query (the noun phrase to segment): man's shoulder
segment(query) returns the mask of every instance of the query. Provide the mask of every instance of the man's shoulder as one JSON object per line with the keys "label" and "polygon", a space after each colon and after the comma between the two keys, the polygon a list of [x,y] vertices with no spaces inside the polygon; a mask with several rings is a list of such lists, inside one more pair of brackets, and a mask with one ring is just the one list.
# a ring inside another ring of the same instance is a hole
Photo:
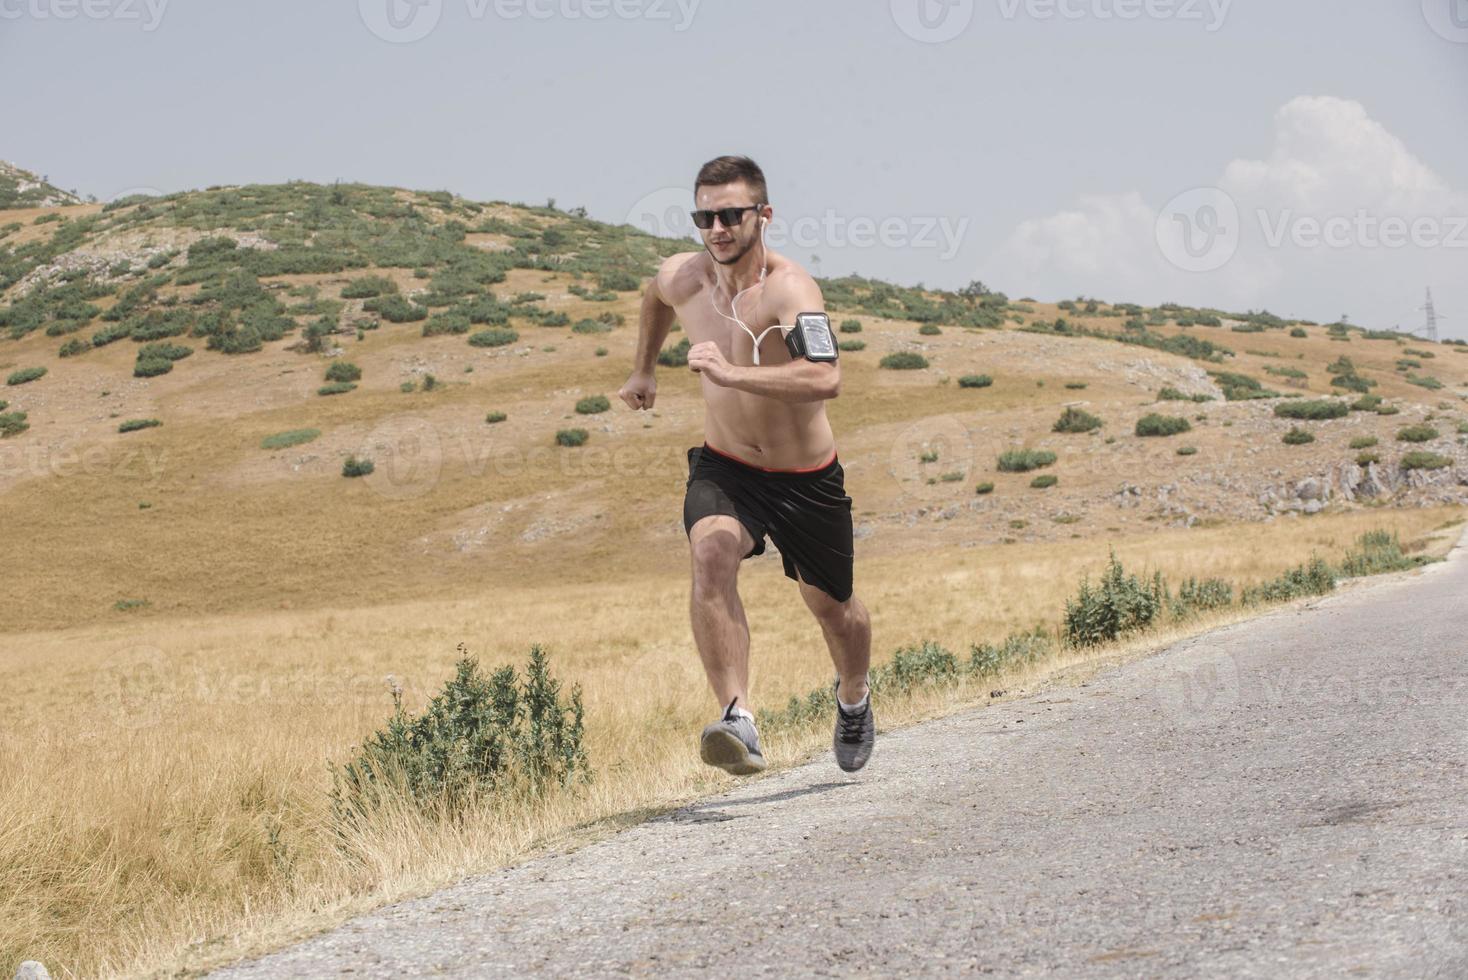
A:
{"label": "man's shoulder", "polygon": [[705,253],[693,251],[676,254],[666,257],[660,265],[656,277],[660,291],[671,301],[675,301],[696,291],[703,280],[703,273],[700,267],[700,261]]}
{"label": "man's shoulder", "polygon": [[798,299],[808,304],[820,300],[822,295],[819,286],[811,275],[797,261],[781,256],[778,262],[772,262],[766,281],[765,296],[771,299]]}

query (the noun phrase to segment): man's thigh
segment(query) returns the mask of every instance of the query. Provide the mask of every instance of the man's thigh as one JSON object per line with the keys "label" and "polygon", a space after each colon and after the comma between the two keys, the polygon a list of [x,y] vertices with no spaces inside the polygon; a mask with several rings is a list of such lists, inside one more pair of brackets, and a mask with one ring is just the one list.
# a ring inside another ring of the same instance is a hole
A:
{"label": "man's thigh", "polygon": [[697,519],[688,530],[691,554],[696,555],[702,542],[730,535],[738,544],[737,554],[742,558],[749,557],[755,546],[756,542],[749,530],[737,517],[723,514],[714,514]]}

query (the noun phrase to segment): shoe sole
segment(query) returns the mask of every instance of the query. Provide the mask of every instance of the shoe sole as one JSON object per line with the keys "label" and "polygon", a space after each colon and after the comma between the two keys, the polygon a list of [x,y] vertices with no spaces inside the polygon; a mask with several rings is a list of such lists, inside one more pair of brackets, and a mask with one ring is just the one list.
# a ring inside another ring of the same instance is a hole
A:
{"label": "shoe sole", "polygon": [[702,761],[709,765],[720,768],[734,775],[750,775],[764,770],[767,766],[762,756],[752,754],[742,740],[730,732],[716,729],[704,733],[701,740],[700,753]]}

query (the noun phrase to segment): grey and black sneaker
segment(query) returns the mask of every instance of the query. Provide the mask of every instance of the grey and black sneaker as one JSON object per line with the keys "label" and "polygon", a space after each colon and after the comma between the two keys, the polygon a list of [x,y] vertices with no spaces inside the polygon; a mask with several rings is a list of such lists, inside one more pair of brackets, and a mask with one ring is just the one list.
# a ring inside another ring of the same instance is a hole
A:
{"label": "grey and black sneaker", "polygon": [[[849,713],[841,707],[840,698],[836,698],[837,716],[833,741],[834,752],[839,766],[843,771],[854,772],[861,769],[868,761],[874,748],[875,728],[869,693],[856,713]],[[839,688],[839,679],[833,690],[833,695]]]}
{"label": "grey and black sneaker", "polygon": [[700,748],[701,761],[736,775],[747,775],[759,772],[767,767],[759,746],[758,735],[752,720],[735,711],[736,697],[728,706],[721,720],[707,726],[702,732]]}

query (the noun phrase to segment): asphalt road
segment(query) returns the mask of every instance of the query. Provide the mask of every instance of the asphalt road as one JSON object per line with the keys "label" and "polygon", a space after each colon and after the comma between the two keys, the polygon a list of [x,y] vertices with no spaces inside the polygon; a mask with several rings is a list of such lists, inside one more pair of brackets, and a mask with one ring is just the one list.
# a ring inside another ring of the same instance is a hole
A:
{"label": "asphalt road", "polygon": [[1082,686],[991,706],[881,737],[868,770],[849,779],[826,757],[664,816],[594,845],[465,881],[432,896],[391,906],[285,950],[211,974],[216,978],[680,975],[949,975],[1194,978],[1468,977],[1468,553],[1461,543],[1446,565],[1352,585],[1349,591],[1189,639],[1152,658],[1105,670]]}

